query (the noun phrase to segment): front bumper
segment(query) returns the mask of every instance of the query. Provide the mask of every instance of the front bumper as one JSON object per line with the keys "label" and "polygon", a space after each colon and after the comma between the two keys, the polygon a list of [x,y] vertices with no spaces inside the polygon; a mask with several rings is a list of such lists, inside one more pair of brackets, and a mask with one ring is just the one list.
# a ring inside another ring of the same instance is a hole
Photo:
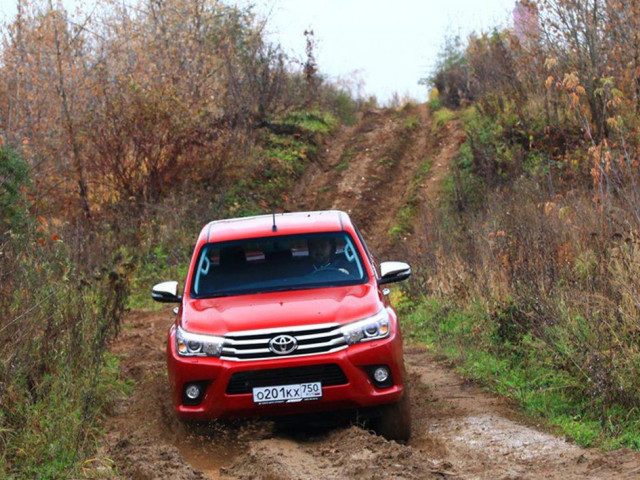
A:
{"label": "front bumper", "polygon": [[[386,339],[353,345],[342,351],[302,357],[240,362],[201,357],[180,357],[175,350],[175,325],[170,331],[167,345],[168,373],[175,412],[180,418],[186,420],[205,420],[217,418],[290,415],[342,409],[363,408],[394,403],[401,399],[404,391],[404,372],[401,336],[395,332]],[[344,372],[345,381],[338,385],[322,386],[322,399],[303,402],[266,405],[254,405],[252,393],[228,393],[228,386],[233,374],[244,372],[260,372],[291,368],[313,370],[322,365],[336,365]],[[383,389],[376,387],[370,376],[371,366],[386,365],[390,369],[394,384]],[[199,405],[184,405],[183,394],[185,384],[199,382],[206,390]]]}

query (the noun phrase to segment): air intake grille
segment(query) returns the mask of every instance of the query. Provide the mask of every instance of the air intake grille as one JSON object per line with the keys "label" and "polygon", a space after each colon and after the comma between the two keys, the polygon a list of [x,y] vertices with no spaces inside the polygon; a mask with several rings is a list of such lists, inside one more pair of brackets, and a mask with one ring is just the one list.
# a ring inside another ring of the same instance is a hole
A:
{"label": "air intake grille", "polygon": [[347,379],[341,368],[335,364],[327,364],[325,365],[317,365],[302,367],[285,368],[240,372],[233,374],[227,387],[226,393],[231,395],[251,393],[254,387],[260,387],[295,384],[320,381],[323,387],[328,386],[342,385],[348,383]]}
{"label": "air intake grille", "polygon": [[[292,357],[335,352],[347,348],[344,334],[340,331],[341,325],[333,323],[278,329],[270,329],[235,332],[230,332],[224,336],[222,359],[234,361],[243,361]],[[297,344],[297,348],[286,354],[277,354],[269,348],[270,340],[283,335],[293,337]]]}

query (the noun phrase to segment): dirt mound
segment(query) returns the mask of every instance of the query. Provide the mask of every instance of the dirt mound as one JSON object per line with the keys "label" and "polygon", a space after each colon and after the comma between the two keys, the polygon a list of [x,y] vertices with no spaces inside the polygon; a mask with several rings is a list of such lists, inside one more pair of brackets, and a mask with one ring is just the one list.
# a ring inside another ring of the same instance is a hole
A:
{"label": "dirt mound", "polygon": [[120,440],[109,449],[112,457],[120,466],[121,470],[127,474],[127,478],[134,480],[151,480],[161,478],[170,478],[176,480],[204,480],[208,478],[204,473],[195,470],[186,462],[175,446],[158,442],[156,438],[138,434],[134,434],[127,439]]}
{"label": "dirt mound", "polygon": [[395,478],[414,479],[441,478],[437,465],[429,459],[424,452],[386,440],[356,426],[334,431],[327,435],[305,438],[275,438],[252,443],[247,455],[242,457],[226,472],[240,479],[292,479],[308,480],[321,478],[328,479],[391,479]]}

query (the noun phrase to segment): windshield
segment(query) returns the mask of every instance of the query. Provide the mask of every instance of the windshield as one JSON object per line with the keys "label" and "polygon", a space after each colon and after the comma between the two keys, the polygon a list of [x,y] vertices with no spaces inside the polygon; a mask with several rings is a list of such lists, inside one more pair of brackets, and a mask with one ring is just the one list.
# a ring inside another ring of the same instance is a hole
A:
{"label": "windshield", "polygon": [[350,235],[345,232],[333,232],[331,233],[292,235],[205,244],[200,250],[191,286],[191,295],[195,298],[201,298],[276,291],[360,284],[369,280],[360,255]]}

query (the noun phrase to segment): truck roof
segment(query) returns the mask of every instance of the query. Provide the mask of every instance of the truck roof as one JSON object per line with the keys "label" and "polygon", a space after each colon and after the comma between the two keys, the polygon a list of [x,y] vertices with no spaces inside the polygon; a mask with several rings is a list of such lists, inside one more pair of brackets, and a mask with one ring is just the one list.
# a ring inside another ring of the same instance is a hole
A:
{"label": "truck roof", "polygon": [[[206,224],[199,235],[198,244],[242,239],[305,233],[325,232],[349,230],[353,228],[349,216],[344,212],[336,210],[280,213],[247,217],[217,220]],[[274,223],[277,228],[273,230]]]}

